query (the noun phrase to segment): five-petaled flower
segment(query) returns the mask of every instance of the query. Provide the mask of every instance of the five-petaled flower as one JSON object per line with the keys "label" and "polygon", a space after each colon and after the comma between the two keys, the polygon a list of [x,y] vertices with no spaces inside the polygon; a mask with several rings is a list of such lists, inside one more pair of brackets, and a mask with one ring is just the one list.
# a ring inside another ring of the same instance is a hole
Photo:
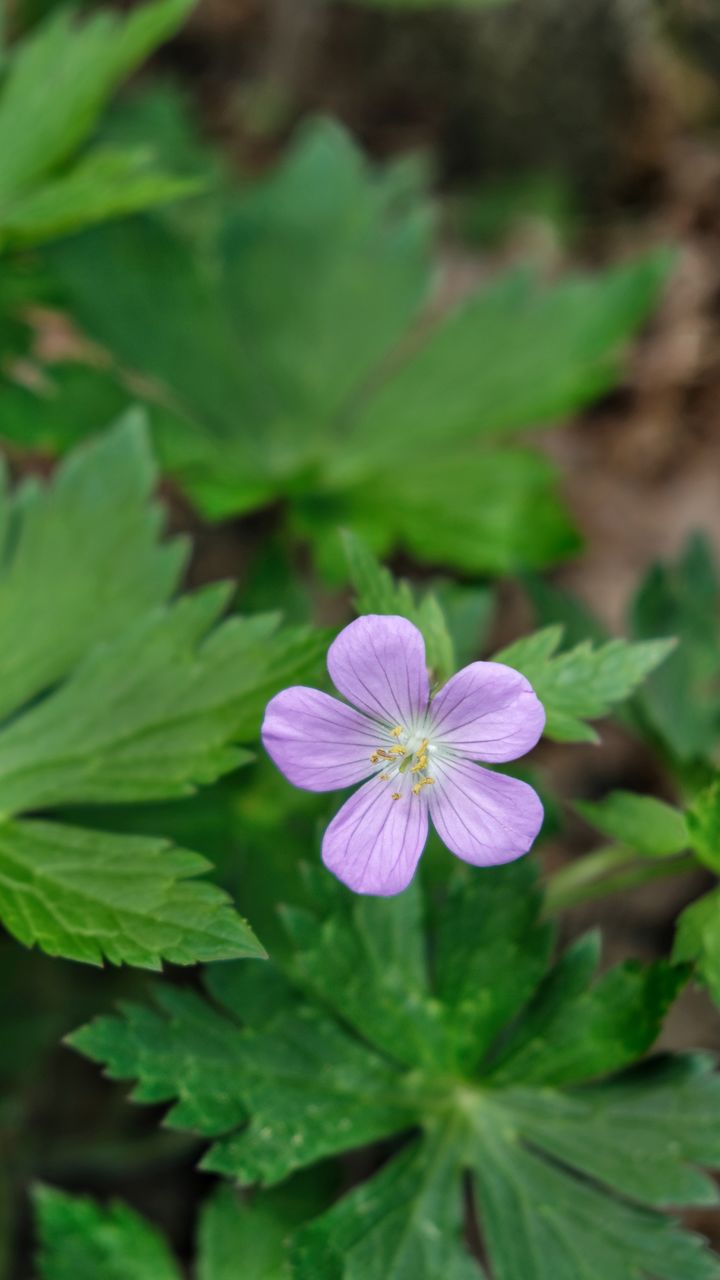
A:
{"label": "five-petaled flower", "polygon": [[545,712],[527,679],[514,669],[497,662],[474,662],[457,673],[431,699],[422,634],[402,616],[366,615],[344,628],[328,651],[328,670],[336,688],[353,706],[312,688],[294,687],[277,694],[267,706],[262,732],[265,748],[282,773],[296,786],[311,791],[329,791],[365,782],[340,809],[325,831],[322,854],[325,865],[350,888],[359,893],[389,896],[404,890],[412,879],[427,838],[429,818],[446,846],[461,859],[481,867],[509,862],[528,852],[544,819],[541,802],[532,788],[520,780],[480,767],[475,760],[498,764],[518,758],[535,746],[544,728]]}

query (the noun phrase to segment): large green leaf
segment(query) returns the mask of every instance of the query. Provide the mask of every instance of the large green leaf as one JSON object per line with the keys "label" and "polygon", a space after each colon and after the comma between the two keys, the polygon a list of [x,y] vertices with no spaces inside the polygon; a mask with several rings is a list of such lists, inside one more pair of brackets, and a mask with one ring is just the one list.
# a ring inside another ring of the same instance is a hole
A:
{"label": "large green leaf", "polygon": [[279,168],[263,181],[219,202],[226,215],[218,233],[185,234],[160,217],[116,225],[54,248],[52,258],[71,309],[89,333],[112,351],[120,368],[140,372],[175,418],[156,427],[161,458],[205,515],[218,519],[258,507],[279,496],[289,499],[289,528],[312,545],[318,563],[329,576],[346,575],[336,530],[343,525],[367,539],[378,554],[401,545],[422,561],[495,574],[550,563],[576,549],[578,540],[556,490],[556,471],[542,455],[507,441],[514,432],[564,417],[613,383],[623,346],[647,314],[668,267],[663,254],[605,273],[542,286],[528,274],[513,272],[448,310],[430,306],[432,277],[429,205],[417,166],[408,162],[373,171],[341,128],[320,120],[304,128]]}
{"label": "large green leaf", "polygon": [[315,913],[292,911],[286,917],[294,944],[287,966],[292,985],[269,966],[223,966],[210,971],[210,999],[185,991],[158,991],[155,1009],[132,1005],[73,1034],[71,1044],[104,1066],[111,1078],[136,1080],[133,1096],[138,1102],[174,1102],[166,1122],[212,1140],[204,1165],[244,1181],[277,1182],[297,1168],[381,1137],[414,1135],[385,1166],[295,1235],[292,1256],[296,1280],[473,1280],[481,1271],[462,1246],[463,1180],[471,1178],[492,1275],[513,1280],[709,1280],[720,1275],[720,1261],[660,1209],[668,1205],[715,1203],[717,1192],[700,1167],[720,1164],[719,1082],[704,1057],[643,1058],[658,1034],[664,1013],[687,976],[683,967],[623,965],[593,982],[598,947],[591,941],[577,944],[546,975],[548,934],[540,924],[530,865],[523,863],[473,876],[462,874],[438,914],[427,951],[421,921],[422,903],[413,890],[396,900],[357,900],[327,880],[318,888]]}
{"label": "large green leaf", "polygon": [[218,888],[193,879],[208,867],[203,859],[155,839],[102,833],[88,814],[85,827],[48,819],[48,812],[84,804],[124,804],[186,795],[249,759],[239,743],[255,739],[266,698],[313,665],[325,643],[321,634],[280,628],[277,615],[221,619],[229,592],[221,584],[171,602],[185,558],[183,541],[160,542],[160,511],[149,501],[156,474],[142,420],[133,415],[102,439],[70,456],[49,486],[27,481],[14,493],[0,492],[0,622],[6,638],[0,666],[0,917],[13,936],[55,954],[96,963],[104,958],[158,968],[162,957],[180,963],[262,953],[255,939]]}

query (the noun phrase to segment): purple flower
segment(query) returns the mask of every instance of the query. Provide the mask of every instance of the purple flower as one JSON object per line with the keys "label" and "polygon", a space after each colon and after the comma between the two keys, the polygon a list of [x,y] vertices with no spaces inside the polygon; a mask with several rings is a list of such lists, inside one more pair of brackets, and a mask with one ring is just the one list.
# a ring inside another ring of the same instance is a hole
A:
{"label": "purple flower", "polygon": [[427,838],[429,818],[447,847],[460,858],[479,867],[514,861],[529,850],[543,822],[542,804],[533,789],[519,780],[483,768],[473,761],[506,762],[527,753],[539,740],[545,723],[544,709],[524,675],[497,662],[474,662],[452,677],[431,700],[423,636],[404,616],[365,615],[353,622],[340,633],[328,651],[328,670],[336,688],[353,706],[312,688],[294,687],[277,694],[267,706],[262,732],[264,746],[279,769],[296,787],[322,792],[364,783],[344,804],[325,831],[322,852],[324,864],[349,887],[359,893],[389,896],[404,890],[412,879]]}

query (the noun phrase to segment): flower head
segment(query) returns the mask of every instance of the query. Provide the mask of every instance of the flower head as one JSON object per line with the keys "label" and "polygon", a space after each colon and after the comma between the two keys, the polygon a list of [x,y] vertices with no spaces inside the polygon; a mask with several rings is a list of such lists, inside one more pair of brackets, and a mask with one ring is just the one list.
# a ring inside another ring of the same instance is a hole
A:
{"label": "flower head", "polygon": [[533,788],[518,780],[486,769],[474,762],[500,763],[518,758],[535,746],[544,728],[545,712],[527,679],[512,668],[496,662],[474,662],[457,673],[431,699],[423,636],[411,622],[401,616],[365,615],[347,626],[329,647],[328,668],[333,683],[346,702],[308,687],[294,687],[277,694],[267,706],[262,732],[264,747],[283,774],[298,788],[322,792],[364,783],[345,803],[326,829],[322,851],[324,864],[355,892],[387,896],[403,891],[413,878],[432,821],[444,844],[461,859],[481,867],[512,861],[528,852],[542,824],[543,808]]}

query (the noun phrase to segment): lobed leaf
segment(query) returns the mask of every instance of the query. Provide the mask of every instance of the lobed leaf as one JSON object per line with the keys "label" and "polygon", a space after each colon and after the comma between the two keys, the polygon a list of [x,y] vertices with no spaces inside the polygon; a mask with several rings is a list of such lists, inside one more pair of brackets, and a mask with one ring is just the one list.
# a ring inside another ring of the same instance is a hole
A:
{"label": "lobed leaf", "polygon": [[593,981],[598,945],[583,939],[547,973],[547,934],[537,921],[540,904],[529,889],[522,864],[487,872],[440,908],[425,951],[418,899],[352,900],[336,887],[320,893],[314,915],[293,911],[286,916],[295,946],[287,965],[306,1002],[271,969],[241,966],[212,973],[213,1003],[187,992],[161,993],[162,1012],[134,1007],[76,1032],[71,1042],[117,1078],[134,1080],[137,1101],[176,1101],[167,1122],[216,1140],[205,1165],[246,1181],[274,1181],[299,1167],[384,1135],[406,1143],[374,1175],[294,1234],[291,1257],[296,1280],[407,1280],[409,1276],[471,1280],[482,1273],[462,1245],[464,1183],[472,1184],[492,1276],[507,1280],[629,1280],[709,1280],[720,1275],[720,1262],[699,1239],[659,1211],[663,1206],[713,1203],[717,1193],[701,1168],[720,1165],[719,1081],[708,1058],[662,1057],[640,1062],[655,1041],[665,1010],[688,976],[684,967],[623,965]]}
{"label": "lobed leaf", "polygon": [[512,272],[445,314],[427,306],[431,284],[430,217],[423,175],[414,162],[371,170],[345,132],[323,120],[305,127],[274,174],[231,198],[224,194],[198,236],[171,230],[167,220],[147,219],[110,227],[53,249],[52,259],[72,310],[86,330],[113,352],[120,371],[142,373],[148,396],[174,412],[155,427],[161,459],[205,515],[217,520],[256,508],[281,495],[289,500],[289,528],[310,544],[322,573],[341,581],[347,572],[336,534],[341,526],[364,538],[379,555],[401,546],[422,562],[448,564],[470,573],[499,573],[546,565],[576,550],[579,541],[558,493],[556,471],[541,454],[505,443],[511,433],[567,415],[609,386],[617,375],[622,347],[646,315],[668,270],[668,255],[656,254],[604,274],[542,287],[528,275]]}

